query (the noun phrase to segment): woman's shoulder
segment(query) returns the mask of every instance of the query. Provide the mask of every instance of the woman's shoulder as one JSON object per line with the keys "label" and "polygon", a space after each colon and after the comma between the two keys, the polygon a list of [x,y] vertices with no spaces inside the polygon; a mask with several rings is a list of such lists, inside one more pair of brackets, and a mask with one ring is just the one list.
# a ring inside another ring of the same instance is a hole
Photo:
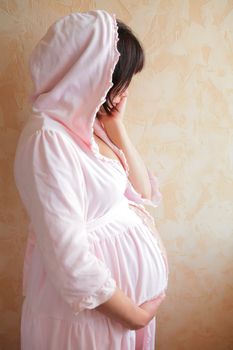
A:
{"label": "woman's shoulder", "polygon": [[71,176],[72,177],[75,172],[79,174],[83,172],[83,168],[84,160],[83,162],[82,152],[79,152],[79,147],[65,130],[57,126],[53,127],[53,125],[32,120],[28,120],[21,132],[16,149],[14,161],[14,172],[17,183],[21,183],[23,173],[25,177],[30,172],[35,179],[39,178],[45,174],[50,174],[50,178],[56,178],[59,174],[63,174],[66,178]]}
{"label": "woman's shoulder", "polygon": [[69,130],[60,123],[50,118],[45,118],[39,115],[31,115],[24,125],[19,136],[17,148],[21,148],[28,143],[38,142],[38,139],[44,140],[47,139],[49,140],[52,146],[53,141],[56,142],[62,142],[64,147],[73,148],[81,157],[82,151],[82,142],[77,138],[73,135],[71,130]]}

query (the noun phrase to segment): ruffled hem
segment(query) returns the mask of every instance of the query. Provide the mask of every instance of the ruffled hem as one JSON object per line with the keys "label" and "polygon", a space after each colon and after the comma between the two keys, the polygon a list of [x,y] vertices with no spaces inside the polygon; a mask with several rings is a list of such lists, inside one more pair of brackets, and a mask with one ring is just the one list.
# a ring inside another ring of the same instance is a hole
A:
{"label": "ruffled hem", "polygon": [[114,293],[116,289],[116,281],[111,277],[110,270],[108,276],[108,277],[105,282],[100,289],[93,294],[88,296],[85,296],[80,302],[74,301],[72,304],[72,308],[75,315],[78,315],[82,310],[87,309],[93,309],[110,299]]}
{"label": "ruffled hem", "polygon": [[[90,146],[91,150],[97,158],[98,158],[104,161],[108,161],[114,163],[119,161],[103,156],[100,152],[98,144],[96,143],[93,135],[94,133],[94,128],[95,118],[98,111],[101,106],[106,100],[106,96],[108,92],[113,85],[112,78],[114,71],[116,65],[119,59],[120,55],[120,53],[117,48],[117,43],[119,40],[118,32],[118,28],[116,20],[116,16],[113,12],[113,14],[110,14],[112,21],[113,29],[112,34],[113,32],[113,39],[112,37],[113,42],[112,63],[111,69],[109,71],[109,76],[107,85],[101,98],[100,101],[95,110],[91,124],[91,142]],[[122,156],[124,157],[123,153]]]}
{"label": "ruffled hem", "polygon": [[158,179],[151,171],[148,167],[146,167],[150,182],[151,186],[151,199],[145,198],[143,198],[141,194],[135,190],[135,189],[129,179],[128,178],[128,182],[126,190],[125,195],[128,199],[133,201],[142,206],[144,205],[148,205],[154,207],[158,207],[160,204],[163,198],[162,194],[160,191],[160,185]]}

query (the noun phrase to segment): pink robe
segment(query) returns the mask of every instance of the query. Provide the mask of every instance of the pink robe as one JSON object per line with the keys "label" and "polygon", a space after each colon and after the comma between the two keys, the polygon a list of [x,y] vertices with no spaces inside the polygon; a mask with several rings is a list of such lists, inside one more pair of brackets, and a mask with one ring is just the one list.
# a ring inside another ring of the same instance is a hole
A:
{"label": "pink robe", "polygon": [[[34,93],[31,97],[32,105],[32,113],[25,124],[19,139],[14,164],[15,182],[29,218],[29,228],[23,274],[23,293],[24,297],[21,319],[21,350],[100,350],[135,350],[136,336],[141,337],[141,350],[154,350],[156,327],[156,317],[139,332],[127,329],[95,309],[99,305],[111,298],[117,286],[138,305],[157,296],[168,287],[168,269],[167,260],[145,218],[152,218],[145,208],[144,204],[157,207],[162,199],[157,179],[148,168],[152,192],[151,200],[143,198],[134,188],[128,179],[129,168],[124,152],[111,142],[106,133],[103,126],[95,116],[107,93],[112,84],[110,78],[119,55],[116,49],[117,36],[115,16],[101,10],[78,13],[63,17],[52,26],[33,51],[30,62],[30,69],[34,84]],[[115,152],[120,160],[111,159],[101,154],[93,136],[93,129]],[[93,55],[96,52],[96,61],[84,72],[84,67]],[[78,53],[81,47],[85,48],[80,58]]]}

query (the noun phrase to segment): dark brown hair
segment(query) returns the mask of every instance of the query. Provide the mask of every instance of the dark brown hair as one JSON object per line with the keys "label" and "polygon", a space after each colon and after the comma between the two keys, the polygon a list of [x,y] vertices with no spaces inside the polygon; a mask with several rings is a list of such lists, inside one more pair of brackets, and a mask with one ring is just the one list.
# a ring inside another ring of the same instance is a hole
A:
{"label": "dark brown hair", "polygon": [[112,78],[113,85],[106,95],[106,100],[102,106],[107,114],[110,115],[112,111],[117,111],[117,109],[112,102],[115,96],[127,89],[132,79],[133,75],[138,73],[143,69],[145,61],[145,57],[144,50],[141,43],[134,33],[131,28],[126,25],[125,23],[118,19],[117,18],[118,34],[119,39],[117,43],[117,48],[120,53],[119,59],[115,67]]}

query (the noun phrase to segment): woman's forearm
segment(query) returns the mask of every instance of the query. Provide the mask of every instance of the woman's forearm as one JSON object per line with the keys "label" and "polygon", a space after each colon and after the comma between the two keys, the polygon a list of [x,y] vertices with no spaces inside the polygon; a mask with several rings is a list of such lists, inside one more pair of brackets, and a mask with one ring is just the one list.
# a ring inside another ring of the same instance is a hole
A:
{"label": "woman's forearm", "polygon": [[142,327],[146,324],[147,320],[147,316],[146,312],[135,304],[133,302],[127,295],[125,295],[121,289],[117,287],[115,292],[111,298],[97,307],[95,309],[103,313],[107,316],[118,322],[124,326],[128,329],[138,329]]}
{"label": "woman's forearm", "polygon": [[105,129],[111,141],[119,148],[123,151],[126,157],[129,167],[129,179],[137,191],[142,194],[142,197],[146,198],[151,199],[151,187],[146,167],[140,155],[131,141],[128,134],[124,124],[120,121],[111,122],[105,124]]}

